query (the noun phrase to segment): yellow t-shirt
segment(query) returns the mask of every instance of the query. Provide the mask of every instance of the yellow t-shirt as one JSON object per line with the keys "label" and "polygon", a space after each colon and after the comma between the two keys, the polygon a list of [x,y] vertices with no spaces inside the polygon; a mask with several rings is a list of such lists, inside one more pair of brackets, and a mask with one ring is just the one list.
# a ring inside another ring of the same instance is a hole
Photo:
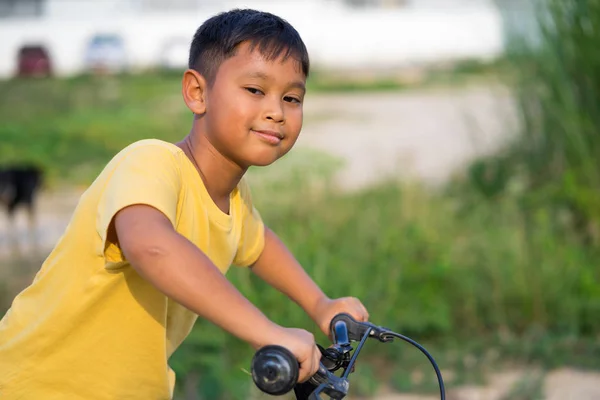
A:
{"label": "yellow t-shirt", "polygon": [[229,214],[223,213],[212,200],[194,166],[177,146],[157,140],[143,140],[127,147],[113,159],[83,195],[64,234],[42,266],[31,285],[16,297],[11,308],[0,322],[0,399],[38,400],[67,399],[95,400],[140,399],[145,400],[168,399],[172,397],[175,375],[166,362],[192,329],[196,315],[168,298],[139,276],[126,260],[117,245],[107,240],[107,230],[114,215],[123,207],[133,204],[148,204],[163,212],[170,220],[177,231],[199,247],[225,275],[230,265],[249,266],[259,257],[264,245],[264,226],[251,201],[249,189],[243,180],[232,194]]}

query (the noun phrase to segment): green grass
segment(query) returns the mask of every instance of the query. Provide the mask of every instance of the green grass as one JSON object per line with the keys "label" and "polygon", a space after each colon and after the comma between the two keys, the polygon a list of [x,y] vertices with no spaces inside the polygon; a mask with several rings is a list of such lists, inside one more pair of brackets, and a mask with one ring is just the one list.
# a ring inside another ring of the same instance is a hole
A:
{"label": "green grass", "polygon": [[[268,191],[257,198],[266,221],[283,238],[317,282],[332,296],[355,295],[363,300],[371,312],[372,320],[410,336],[426,345],[444,370],[453,370],[454,379],[447,383],[452,386],[467,382],[483,382],[486,375],[508,362],[551,367],[570,365],[586,368],[600,368],[600,346],[595,338],[600,328],[600,298],[597,253],[552,226],[550,214],[539,210],[531,225],[523,217],[521,210],[510,196],[504,196],[492,204],[481,201],[476,193],[434,195],[415,187],[400,187],[395,184],[381,185],[360,193],[344,194],[323,190],[307,197],[310,185],[297,180],[295,189],[287,189],[297,197],[271,208]],[[175,357],[175,366],[183,377],[187,370],[200,371],[200,375],[211,381],[223,379],[221,390],[235,397],[234,387],[242,391],[249,382],[242,370],[248,367],[252,352],[234,339],[224,336],[210,324],[199,322],[196,330]],[[399,390],[436,393],[437,388],[433,371],[426,358],[416,349],[400,341],[390,345],[369,343],[366,353],[376,357],[362,363],[366,376],[373,375],[379,379],[362,381],[354,389],[367,394],[386,383]],[[326,340],[295,305],[243,270],[232,270],[231,280],[272,319],[286,326],[300,326],[314,331],[323,344]],[[214,365],[222,365],[224,372]]]}
{"label": "green grass", "polygon": [[[311,191],[313,178],[321,174],[318,168],[289,182],[287,187],[276,179],[255,186],[256,200],[265,220],[285,241],[314,278],[331,297],[354,295],[362,299],[371,312],[372,320],[416,339],[430,350],[443,370],[452,371],[454,378],[446,383],[451,387],[466,382],[484,382],[485,376],[509,362],[550,368],[567,365],[600,369],[600,345],[596,339],[600,327],[600,272],[597,267],[598,254],[551,225],[549,214],[539,211],[531,226],[526,225],[520,209],[509,195],[502,195],[492,203],[484,201],[475,190],[434,194],[417,187],[404,187],[391,182],[357,193],[339,193],[322,187],[317,191]],[[197,379],[206,398],[245,398],[251,382],[246,373],[252,354],[248,347],[206,322],[200,321],[172,361],[182,387],[189,375]],[[369,343],[364,354],[372,356],[361,361],[353,378],[353,391],[368,394],[385,384],[399,390],[436,393],[435,376],[427,360],[418,350],[403,342],[389,344]],[[298,326],[314,331],[320,343],[327,344],[326,340],[297,306],[242,269],[233,269],[229,275],[234,284],[272,319],[286,326]],[[283,199],[273,195],[272,188],[286,189]]]}
{"label": "green grass", "polygon": [[184,136],[192,122],[186,117],[182,102],[177,95],[179,90],[178,81],[172,77],[149,76],[121,77],[109,78],[82,77],[65,80],[20,80],[3,82],[0,87],[0,120],[4,121],[0,128],[0,158],[4,164],[13,161],[27,161],[39,164],[47,171],[49,183],[89,184],[109,159],[122,148],[133,141],[148,137],[157,137],[167,140],[176,140]]}

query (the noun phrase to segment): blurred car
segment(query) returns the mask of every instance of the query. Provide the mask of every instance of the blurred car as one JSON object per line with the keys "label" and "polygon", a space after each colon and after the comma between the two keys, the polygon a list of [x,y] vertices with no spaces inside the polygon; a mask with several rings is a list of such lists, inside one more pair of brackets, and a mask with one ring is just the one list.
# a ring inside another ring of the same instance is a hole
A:
{"label": "blurred car", "polygon": [[52,75],[52,66],[50,56],[48,50],[42,45],[25,45],[19,49],[18,53],[17,68],[17,76],[22,77],[48,77]]}
{"label": "blurred car", "polygon": [[160,61],[160,65],[163,69],[173,71],[185,70],[188,66],[188,62],[190,43],[187,38],[182,38],[174,37],[165,41],[161,48],[159,56]]}
{"label": "blurred car", "polygon": [[125,44],[123,38],[115,34],[99,34],[92,37],[88,43],[85,53],[85,65],[90,71],[98,73],[117,73],[122,72],[126,69],[127,65]]}

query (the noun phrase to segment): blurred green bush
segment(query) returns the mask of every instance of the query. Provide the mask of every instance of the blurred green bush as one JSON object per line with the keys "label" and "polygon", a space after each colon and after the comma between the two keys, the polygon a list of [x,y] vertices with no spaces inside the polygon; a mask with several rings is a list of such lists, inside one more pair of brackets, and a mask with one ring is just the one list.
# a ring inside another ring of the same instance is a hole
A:
{"label": "blurred green bush", "polygon": [[[520,182],[519,200],[528,216],[531,209],[547,208],[556,224],[567,224],[588,244],[598,246],[600,238],[600,56],[597,45],[600,38],[600,0],[535,0],[534,4],[537,30],[524,37],[521,31],[509,36],[507,57],[513,67],[507,81],[514,91],[520,113],[521,135],[497,160],[482,160],[488,171],[494,168],[490,163],[503,164],[500,169],[503,176],[495,185],[498,191],[509,182],[508,176]],[[506,13],[515,19],[519,18],[518,13]],[[515,20],[510,26],[519,26]]]}

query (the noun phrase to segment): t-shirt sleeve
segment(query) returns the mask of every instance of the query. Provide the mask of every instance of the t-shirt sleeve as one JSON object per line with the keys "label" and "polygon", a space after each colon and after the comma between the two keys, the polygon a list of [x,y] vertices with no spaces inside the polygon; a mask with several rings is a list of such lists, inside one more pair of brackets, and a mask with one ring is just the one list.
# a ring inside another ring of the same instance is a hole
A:
{"label": "t-shirt sleeve", "polygon": [[265,227],[259,212],[253,205],[251,195],[250,189],[245,180],[243,178],[239,186],[241,201],[241,214],[242,226],[241,235],[236,255],[233,262],[234,266],[247,267],[253,265],[262,253],[265,244],[264,235]]}
{"label": "t-shirt sleeve", "polygon": [[101,239],[102,245],[101,250],[109,260],[115,262],[122,261],[122,255],[116,249],[116,243],[112,243],[108,233],[109,228],[114,217],[120,210],[128,206],[136,204],[150,205],[165,215],[175,227],[176,222],[178,198],[181,186],[181,176],[176,159],[176,155],[166,148],[156,145],[144,145],[129,150],[118,159],[113,160],[113,164],[105,173],[109,174],[98,204],[96,223],[97,232]]}

